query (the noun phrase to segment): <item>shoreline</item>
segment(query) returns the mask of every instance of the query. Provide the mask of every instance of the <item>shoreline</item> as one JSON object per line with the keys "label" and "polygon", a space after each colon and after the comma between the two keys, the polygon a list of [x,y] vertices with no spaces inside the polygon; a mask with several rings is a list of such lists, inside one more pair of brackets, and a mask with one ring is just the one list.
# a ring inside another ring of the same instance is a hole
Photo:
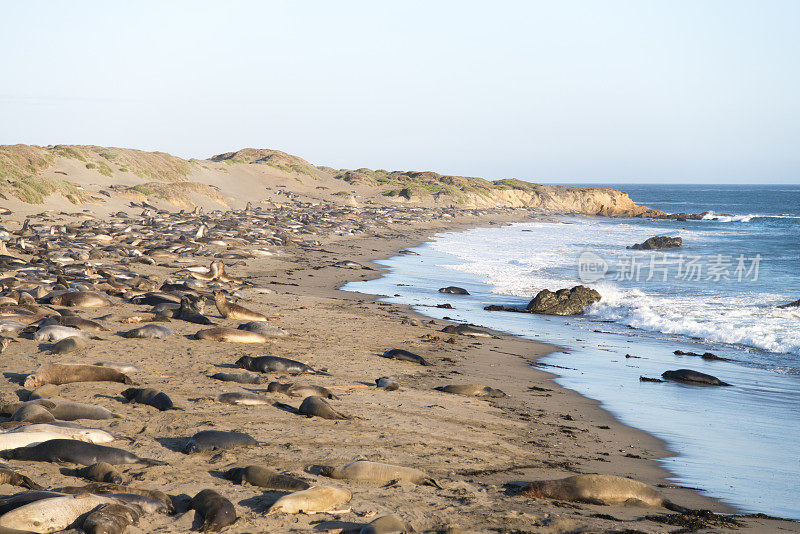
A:
{"label": "shoreline", "polygon": [[[427,241],[433,233],[493,224],[485,218],[469,215],[446,223],[392,224],[372,235],[325,238],[312,247],[283,246],[275,256],[258,257],[229,265],[229,273],[275,292],[243,288],[243,304],[271,317],[271,323],[291,333],[263,347],[186,339],[202,327],[181,321],[169,322],[176,335],[163,340],[142,340],[103,336],[87,355],[47,356],[25,339],[12,343],[3,355],[8,372],[29,373],[39,364],[55,361],[127,361],[142,369],[135,377],[141,385],[166,391],[182,411],[179,417],[144,406],[119,402],[120,385],[106,382],[59,386],[58,397],[107,406],[120,417],[93,425],[133,439],[122,446],[140,456],[166,461],[163,467],[120,466],[123,474],[140,486],[160,489],[181,501],[203,489],[214,488],[234,503],[241,519],[226,532],[348,532],[378,516],[393,513],[412,523],[419,532],[565,532],[583,529],[608,531],[629,529],[660,534],[672,529],[644,517],[669,515],[666,509],[567,503],[521,497],[512,491],[516,482],[557,478],[581,472],[623,475],[657,486],[671,473],[648,458],[668,455],[661,439],[623,424],[594,401],[552,382],[553,375],[529,364],[560,347],[503,334],[491,340],[459,337],[449,344],[439,331],[447,322],[438,320],[426,325],[410,307],[378,302],[378,296],[339,290],[345,282],[382,276],[383,267],[373,262],[396,254],[399,250]],[[233,363],[241,356],[268,354],[301,360],[330,375],[269,376],[273,380],[323,385],[340,396],[330,404],[354,419],[346,421],[307,419],[273,405],[235,406],[215,402],[217,393],[243,391],[265,395],[269,400],[295,407],[301,400],[267,393],[265,387],[219,382],[208,377],[215,372],[237,370]],[[266,517],[265,512],[281,493],[225,481],[219,474],[235,465],[267,465],[317,484],[347,487],[353,494],[349,513]],[[319,474],[316,465],[342,465],[359,458],[421,468],[439,481],[442,489],[404,484],[386,487],[326,479]],[[259,441],[260,446],[185,456],[179,449],[187,437],[202,429],[246,431]],[[128,532],[186,532],[196,523],[195,515],[181,504],[179,516],[151,516]],[[726,513],[734,510],[691,489],[669,485],[658,489],[669,499],[684,506]],[[79,484],[53,463],[14,462],[14,467],[50,486]],[[481,383],[504,390],[510,397],[488,400],[447,394],[432,389],[447,383]],[[379,357],[384,350],[401,347],[419,353],[434,364],[428,367]],[[751,517],[741,532],[775,530],[800,532],[800,525]],[[169,279],[177,264],[136,265],[141,273]],[[401,389],[392,393],[375,388],[373,379],[390,375],[399,381]],[[490,215],[498,225],[530,218],[531,212]],[[354,270],[333,266],[339,260],[357,260],[374,270]],[[140,313],[142,309],[125,301],[115,305],[114,314]],[[21,391],[10,380],[1,391],[7,396]],[[207,308],[217,325],[236,326]],[[108,322],[111,332],[130,329],[131,325]],[[84,315],[95,319],[107,312],[98,310]]]}

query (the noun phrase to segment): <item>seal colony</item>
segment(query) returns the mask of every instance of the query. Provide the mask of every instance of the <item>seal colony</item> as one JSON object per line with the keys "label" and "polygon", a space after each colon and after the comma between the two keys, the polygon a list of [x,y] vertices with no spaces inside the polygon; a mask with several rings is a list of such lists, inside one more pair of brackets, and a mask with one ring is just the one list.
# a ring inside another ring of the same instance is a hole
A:
{"label": "seal colony", "polygon": [[[556,386],[528,363],[553,348],[488,332],[478,327],[416,319],[409,310],[334,290],[348,280],[379,275],[368,261],[390,255],[434,230],[530,217],[531,211],[369,206],[359,208],[328,202],[307,202],[289,190],[276,190],[281,200],[239,210],[176,212],[139,202],[105,216],[51,211],[0,223],[0,320],[5,378],[1,392],[0,455],[7,463],[0,476],[0,528],[42,533],[81,528],[85,532],[269,532],[623,531],[663,532],[662,524],[646,518],[691,508],[730,509],[687,489],[659,486],[666,474],[646,458],[666,455],[657,440],[618,423],[587,400]],[[765,518],[751,518],[748,525],[769,530],[775,525]],[[445,287],[441,293],[467,295],[463,288]],[[780,523],[783,530],[798,531],[795,524]]]}

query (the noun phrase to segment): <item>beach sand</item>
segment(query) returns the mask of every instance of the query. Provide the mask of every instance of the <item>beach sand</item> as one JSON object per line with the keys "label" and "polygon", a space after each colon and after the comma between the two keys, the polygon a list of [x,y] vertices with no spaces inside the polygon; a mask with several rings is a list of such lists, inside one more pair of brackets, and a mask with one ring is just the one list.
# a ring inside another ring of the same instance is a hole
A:
{"label": "beach sand", "polygon": [[[177,516],[149,515],[125,532],[187,532],[201,523],[184,503],[202,489],[213,488],[233,502],[240,519],[225,532],[346,532],[390,512],[410,522],[417,531],[518,532],[673,532],[679,528],[643,518],[673,514],[663,509],[566,503],[519,496],[517,483],[587,473],[615,474],[657,486],[668,499],[685,507],[729,513],[732,509],[691,489],[671,486],[665,479],[670,475],[653,460],[670,454],[659,439],[622,424],[592,401],[552,383],[553,376],[529,364],[558,347],[501,334],[489,339],[452,336],[439,331],[449,323],[425,318],[404,306],[381,303],[371,296],[337,290],[346,282],[380,276],[381,267],[370,262],[426,240],[432,233],[488,223],[485,219],[464,217],[448,222],[390,226],[368,236],[325,238],[314,248],[284,247],[274,256],[246,260],[246,265],[231,265],[227,271],[275,294],[262,294],[245,286],[241,304],[272,317],[271,323],[291,333],[268,344],[247,345],[190,339],[201,326],[176,320],[166,323],[176,334],[164,340],[127,339],[114,334],[137,326],[105,320],[108,329],[84,354],[46,355],[28,338],[10,344],[2,356],[7,380],[0,391],[7,397],[20,391],[19,376],[32,372],[40,363],[115,361],[135,364],[142,371],[132,376],[141,386],[164,390],[181,410],[160,412],[150,406],[123,403],[119,394],[126,386],[115,383],[78,383],[58,387],[62,398],[105,406],[121,416],[117,419],[82,423],[107,430],[122,438],[111,444],[167,463],[163,466],[118,466],[134,485],[161,490],[177,498],[179,512]],[[302,399],[266,392],[266,384],[246,385],[216,381],[207,376],[220,371],[238,371],[233,362],[242,356],[274,355],[300,360],[331,375],[270,376],[279,381],[323,385],[340,397],[330,405],[354,419],[335,421],[304,417],[272,405],[234,406],[214,401],[221,392],[249,391],[296,408]],[[228,468],[254,464],[263,465],[307,479],[312,484],[346,487],[353,493],[349,513],[265,516],[265,512],[281,493],[229,482],[219,475]],[[359,458],[420,468],[437,480],[442,489],[403,483],[385,487],[320,477],[315,465],[343,465]],[[208,429],[248,432],[261,443],[257,446],[185,456],[179,449],[193,433]],[[11,461],[11,465],[48,488],[83,484],[65,465]],[[479,383],[502,389],[509,397],[489,400],[446,394],[432,388],[452,383]],[[737,532],[800,532],[798,523],[751,518]],[[83,317],[138,313],[146,308],[119,301],[115,307],[80,311]],[[390,348],[403,348],[422,355],[432,367],[379,357]],[[164,279],[178,271],[175,267],[136,265],[137,271]],[[376,389],[374,379],[390,375],[400,383],[399,391]],[[345,259],[360,262],[373,270],[339,268],[331,264]],[[240,322],[222,319],[212,305],[207,312],[218,325],[235,326]],[[2,485],[5,494],[19,489]]]}

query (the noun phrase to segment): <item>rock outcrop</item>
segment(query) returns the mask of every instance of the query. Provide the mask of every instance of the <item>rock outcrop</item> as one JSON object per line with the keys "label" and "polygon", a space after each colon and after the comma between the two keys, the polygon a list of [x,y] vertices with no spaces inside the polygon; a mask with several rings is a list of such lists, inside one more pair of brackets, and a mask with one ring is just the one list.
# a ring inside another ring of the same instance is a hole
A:
{"label": "rock outcrop", "polygon": [[658,250],[663,249],[678,248],[682,247],[682,237],[656,236],[648,239],[642,243],[627,247],[628,249],[639,250]]}
{"label": "rock outcrop", "polygon": [[601,295],[595,290],[582,285],[578,285],[570,289],[566,288],[553,292],[546,289],[539,292],[529,303],[526,307],[526,311],[533,313],[552,315],[578,315],[583,313],[585,307],[601,300]]}

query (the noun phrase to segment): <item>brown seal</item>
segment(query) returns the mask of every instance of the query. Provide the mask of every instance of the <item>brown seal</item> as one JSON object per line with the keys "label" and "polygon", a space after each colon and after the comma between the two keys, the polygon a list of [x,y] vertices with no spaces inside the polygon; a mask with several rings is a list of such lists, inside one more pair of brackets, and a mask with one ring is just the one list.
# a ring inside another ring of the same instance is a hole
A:
{"label": "brown seal", "polygon": [[37,387],[46,384],[53,384],[58,385],[79,382],[105,381],[120,382],[126,384],[134,384],[133,380],[126,375],[112,368],[93,365],[52,363],[40,366],[35,372],[27,377],[24,383],[25,388]]}
{"label": "brown seal", "polygon": [[239,484],[243,484],[246,482],[253,485],[269,489],[288,491],[295,491],[307,489],[310,487],[308,483],[294,477],[283,475],[272,469],[260,466],[251,465],[251,466],[233,468],[225,472],[223,476],[227,479]]}
{"label": "brown seal", "polygon": [[132,506],[120,503],[109,503],[101,506],[89,514],[83,522],[81,529],[87,534],[123,534],[126,529],[129,525],[137,524],[140,516],[139,512]]}
{"label": "brown seal", "polygon": [[679,512],[687,510],[668,501],[655,489],[641,482],[622,477],[607,475],[596,475],[578,475],[556,480],[535,481],[526,486],[523,490],[523,495],[539,498],[543,498],[582,502],[593,504],[634,504],[667,508]]}
{"label": "brown seal", "polygon": [[439,484],[432,478],[422,471],[418,469],[364,460],[357,460],[340,468],[325,466],[321,468],[320,474],[331,478],[385,484],[395,481],[408,482],[420,485],[429,485],[439,488]]}
{"label": "brown seal", "polygon": [[73,307],[95,307],[112,306],[111,300],[99,293],[90,291],[76,291],[74,292],[68,292],[53,296],[50,300],[50,304]]}
{"label": "brown seal", "polygon": [[234,303],[228,301],[224,293],[218,290],[213,292],[216,306],[222,317],[230,319],[248,321],[268,321],[268,318],[264,315]]}
{"label": "brown seal", "polygon": [[224,342],[255,343],[265,343],[273,340],[258,333],[223,327],[216,327],[198,331],[194,337],[199,340],[210,340]]}
{"label": "brown seal", "polygon": [[199,531],[218,531],[234,523],[238,519],[234,505],[230,501],[214,490],[206,489],[198,493],[191,501],[191,508],[203,516],[204,522]]}

